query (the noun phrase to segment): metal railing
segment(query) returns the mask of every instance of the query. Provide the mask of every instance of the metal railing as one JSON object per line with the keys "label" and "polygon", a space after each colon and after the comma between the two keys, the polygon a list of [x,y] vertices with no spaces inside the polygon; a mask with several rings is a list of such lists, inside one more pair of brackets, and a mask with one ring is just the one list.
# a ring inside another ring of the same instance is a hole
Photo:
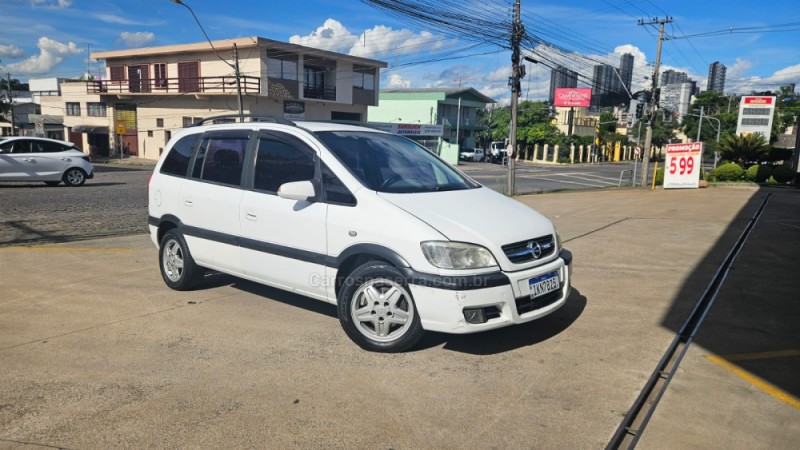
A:
{"label": "metal railing", "polygon": [[309,99],[318,99],[336,101],[336,87],[326,87],[320,88],[310,87],[304,86],[303,91],[304,98]]}
{"label": "metal railing", "polygon": [[[229,76],[153,79],[129,80],[96,80],[86,81],[87,93],[100,94],[149,94],[172,93],[189,93],[193,92],[206,93],[225,93],[236,94],[236,76]],[[242,76],[241,81],[242,92],[246,94],[260,94],[260,77]]]}

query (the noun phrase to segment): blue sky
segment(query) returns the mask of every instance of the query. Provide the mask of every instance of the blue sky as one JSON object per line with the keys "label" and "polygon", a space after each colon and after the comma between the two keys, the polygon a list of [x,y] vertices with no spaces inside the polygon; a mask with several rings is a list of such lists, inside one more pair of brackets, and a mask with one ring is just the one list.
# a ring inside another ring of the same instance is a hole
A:
{"label": "blue sky", "polygon": [[[740,93],[771,89],[790,82],[800,83],[800,2],[796,0],[727,0],[662,1],[638,0],[522,0],[523,18],[527,32],[574,54],[561,57],[545,44],[535,51],[550,61],[566,63],[591,78],[592,65],[602,60],[618,65],[619,55],[627,51],[635,55],[634,90],[644,88],[655,58],[657,26],[638,26],[637,20],[671,16],[674,21],[666,26],[666,35],[676,38],[663,42],[662,68],[688,72],[704,90],[709,64],[718,60],[728,67],[726,91]],[[494,45],[480,45],[469,38],[449,36],[434,28],[425,29],[357,0],[231,1],[186,0],[196,13],[212,40],[253,35],[387,61],[389,66],[382,75],[381,87],[473,87],[501,102],[508,97],[507,79],[510,73],[510,53]],[[103,65],[87,59],[87,50],[94,51],[164,45],[203,41],[203,35],[187,9],[168,0],[0,0],[0,72],[22,80],[54,76],[78,77],[88,70],[96,74]],[[545,65],[530,65],[522,84],[523,96],[533,100],[546,98],[549,87],[550,71]],[[511,17],[511,0],[463,0],[464,10],[484,17]],[[728,32],[710,36],[694,36],[723,30]]]}

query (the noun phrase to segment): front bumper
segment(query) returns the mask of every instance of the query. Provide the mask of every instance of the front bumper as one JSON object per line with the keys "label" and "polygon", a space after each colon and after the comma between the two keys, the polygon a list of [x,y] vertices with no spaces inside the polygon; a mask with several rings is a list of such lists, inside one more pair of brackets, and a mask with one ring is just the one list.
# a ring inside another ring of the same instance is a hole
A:
{"label": "front bumper", "polygon": [[[432,282],[430,278],[411,277],[409,286],[424,329],[432,331],[456,334],[464,334],[478,332],[531,321],[549,314],[553,312],[565,304],[571,290],[571,268],[572,256],[569,251],[563,250],[558,258],[544,265],[516,272],[500,272],[488,276],[459,279],[457,283],[444,278],[438,279],[438,283]],[[531,300],[528,280],[552,272],[558,272],[560,288],[552,293]],[[494,307],[500,313],[494,315],[484,323],[475,324],[466,322],[463,310],[482,307]]]}

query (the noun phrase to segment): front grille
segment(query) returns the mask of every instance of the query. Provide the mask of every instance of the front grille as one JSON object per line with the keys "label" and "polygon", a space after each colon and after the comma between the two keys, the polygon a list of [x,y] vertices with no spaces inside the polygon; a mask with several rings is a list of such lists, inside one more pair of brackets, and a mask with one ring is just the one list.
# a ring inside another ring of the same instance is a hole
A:
{"label": "front grille", "polygon": [[532,299],[529,297],[525,297],[517,298],[515,301],[517,309],[518,315],[520,315],[540,309],[550,305],[561,299],[562,295],[562,289],[557,290],[549,293]]}
{"label": "front grille", "polygon": [[[555,243],[552,235],[549,235],[505,245],[501,247],[505,254],[512,263],[518,264],[544,258],[553,253],[555,249]],[[539,247],[542,253],[537,257],[535,254],[536,243]]]}

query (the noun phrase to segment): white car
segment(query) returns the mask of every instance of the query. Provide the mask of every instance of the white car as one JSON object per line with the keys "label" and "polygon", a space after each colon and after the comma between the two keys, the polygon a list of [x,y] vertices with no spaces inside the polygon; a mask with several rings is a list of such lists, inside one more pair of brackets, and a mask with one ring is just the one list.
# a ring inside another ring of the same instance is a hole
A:
{"label": "white car", "polygon": [[485,157],[485,153],[483,149],[479,148],[469,150],[460,152],[460,159],[463,160],[470,161],[479,162],[483,161]]}
{"label": "white car", "polygon": [[179,291],[197,287],[208,268],[338,305],[339,320],[348,336],[363,348],[375,351],[403,351],[415,345],[425,330],[449,333],[472,333],[530,321],[553,312],[566,302],[570,292],[572,253],[563,249],[553,223],[532,209],[481,185],[409,139],[364,127],[324,122],[290,122],[278,118],[276,123],[254,122],[193,126],[176,132],[156,166],[149,185],[149,227],[152,240],[159,249],[159,266],[166,285]]}
{"label": "white car", "polygon": [[94,175],[94,169],[87,155],[70,142],[43,138],[27,137],[11,137],[0,140],[0,181],[42,181],[49,185],[54,186],[59,184],[63,181],[66,185],[75,187],[83,185],[87,179],[91,179]]}

